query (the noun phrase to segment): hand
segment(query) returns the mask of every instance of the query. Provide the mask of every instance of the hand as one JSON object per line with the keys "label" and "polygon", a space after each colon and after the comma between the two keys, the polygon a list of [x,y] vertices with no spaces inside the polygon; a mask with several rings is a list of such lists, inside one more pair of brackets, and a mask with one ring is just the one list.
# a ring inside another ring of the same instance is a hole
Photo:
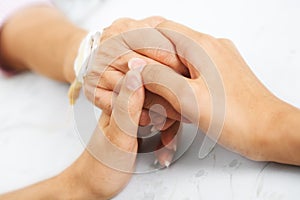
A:
{"label": "hand", "polygon": [[[187,78],[162,65],[149,65],[144,68],[142,75],[146,89],[154,93],[159,95],[172,103],[176,111],[180,113],[199,126],[199,128],[206,132],[208,131],[211,120],[215,118],[219,124],[224,122],[218,142],[224,146],[249,158],[256,160],[265,160],[274,159],[272,151],[274,151],[273,144],[275,140],[278,136],[274,135],[270,138],[269,133],[273,130],[274,116],[278,116],[277,109],[282,102],[267,90],[251,71],[232,42],[226,39],[217,39],[211,36],[197,32],[179,24],[169,21],[164,21],[155,28],[159,31],[173,43],[181,61],[189,70],[190,78]],[[218,88],[215,84],[219,77],[223,83],[222,88]],[[197,104],[191,104],[191,98],[195,96]],[[213,99],[217,99],[217,103],[213,102],[212,93],[216,94]],[[222,115],[221,109],[227,112]],[[224,94],[225,100],[220,94]],[[224,104],[223,108],[218,105]],[[217,123],[211,126],[218,125]]]}
{"label": "hand", "polygon": [[[118,94],[118,84],[128,70],[128,63],[131,58],[136,58],[134,62],[138,67],[147,63],[161,63],[170,66],[179,73],[187,75],[188,71],[175,55],[160,49],[145,48],[148,46],[154,46],[163,44],[169,48],[174,46],[153,27],[165,20],[159,17],[153,17],[142,20],[120,19],[115,22],[109,27],[105,29],[102,35],[99,50],[95,52],[91,66],[85,79],[85,83],[84,87],[87,98],[109,115],[112,109],[111,105],[114,92]],[[147,90],[145,92],[145,100],[139,124],[142,126],[152,125],[157,129],[162,131],[162,144],[168,148],[173,155],[176,148],[176,144],[174,138],[177,132],[173,129],[178,126],[176,122],[182,118],[166,100]],[[139,34],[144,35],[142,33],[147,34],[150,36],[156,35],[151,41],[156,44],[146,44],[145,40],[141,41],[136,40],[135,34]],[[170,163],[173,156],[167,156],[168,160],[165,160],[158,156],[158,159],[161,165],[165,165],[165,161]],[[160,105],[165,109],[156,109],[156,105]],[[137,48],[141,46],[144,48]],[[141,58],[143,59],[141,64]]]}
{"label": "hand", "polygon": [[86,150],[74,164],[62,174],[64,182],[76,183],[76,186],[83,188],[78,191],[87,191],[93,196],[85,196],[81,199],[87,199],[110,198],[121,190],[126,184],[131,177],[131,173],[134,169],[135,160],[138,146],[137,137],[138,124],[140,117],[144,100],[144,90],[139,72],[130,70],[126,75],[122,81],[122,85],[119,92],[118,96],[115,98],[111,116],[104,112],[103,112],[100,118],[99,123]]}

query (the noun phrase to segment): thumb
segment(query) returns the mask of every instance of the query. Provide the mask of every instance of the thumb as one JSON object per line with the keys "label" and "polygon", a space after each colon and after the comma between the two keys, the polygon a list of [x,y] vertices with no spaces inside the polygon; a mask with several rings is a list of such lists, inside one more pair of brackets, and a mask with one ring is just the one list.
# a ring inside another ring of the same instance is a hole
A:
{"label": "thumb", "polygon": [[100,126],[97,127],[90,141],[88,148],[91,153],[102,163],[111,168],[126,172],[132,172],[134,166],[138,144],[136,135],[137,133],[139,120],[144,102],[144,90],[140,73],[139,71],[130,70],[126,74],[120,89],[119,94],[114,100],[113,105],[112,115],[108,116],[106,113],[102,113],[100,120]]}
{"label": "thumb", "polygon": [[130,136],[136,138],[140,116],[141,114],[144,102],[144,89],[140,72],[141,68],[134,70],[129,70],[126,74],[118,96],[115,99],[113,103],[113,108],[112,112],[111,125],[116,127],[120,130],[118,132],[124,135]]}

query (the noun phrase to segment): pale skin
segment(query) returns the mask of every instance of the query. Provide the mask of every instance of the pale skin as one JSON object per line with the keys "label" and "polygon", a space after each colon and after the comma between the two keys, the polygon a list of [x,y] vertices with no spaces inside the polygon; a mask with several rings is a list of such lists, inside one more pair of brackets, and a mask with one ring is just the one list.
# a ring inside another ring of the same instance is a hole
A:
{"label": "pale skin", "polygon": [[[226,105],[227,109],[224,127],[219,142],[226,147],[247,157],[256,160],[273,161],[290,164],[300,165],[299,151],[300,147],[299,124],[300,116],[299,109],[292,106],[280,100],[268,91],[253,74],[230,41],[217,39],[195,31],[176,23],[157,19],[159,22],[154,25],[161,33],[165,28],[180,32],[192,38],[204,47],[216,63],[226,63],[219,71],[223,78],[226,96]],[[54,79],[67,82],[72,82],[74,78],[73,65],[77,50],[82,39],[86,35],[85,31],[73,25],[55,9],[46,7],[34,7],[23,10],[9,19],[3,29],[0,36],[1,41],[0,52],[2,59],[6,65],[19,71],[29,69]],[[15,192],[0,196],[0,199],[107,199],[118,193],[126,184],[130,178],[130,173],[124,173],[108,167],[97,160],[86,149],[76,162],[59,175],[50,179]],[[139,57],[145,59],[147,63],[154,62],[145,58],[150,58],[163,64],[154,79],[159,83],[164,76],[172,76],[178,85],[171,84],[167,86],[177,92],[178,96],[185,97],[175,88],[180,88],[183,82],[188,82],[197,91],[200,109],[205,112],[197,123],[201,129],[206,130],[211,116],[209,93],[199,73],[183,59],[153,51],[148,52],[139,52],[120,59],[121,64],[110,67],[116,72],[119,80],[128,69],[119,70],[133,57]],[[99,128],[109,137],[111,142],[128,152],[136,152],[137,146],[136,138],[123,133],[114,123],[115,119],[109,114],[113,112],[110,105],[111,99],[107,98],[106,109],[99,123]],[[143,112],[144,90],[140,88],[130,99],[129,94],[133,92],[123,85],[120,90],[131,101],[133,120],[137,125]],[[145,87],[158,99],[163,99],[165,106],[171,106],[168,102],[177,102],[173,95],[167,93],[165,88],[153,85],[149,85]],[[168,115],[169,119],[173,119],[173,123],[166,127],[166,131],[178,119],[178,115],[181,111],[175,103],[172,110]],[[99,95],[112,91],[116,83],[103,82],[103,85],[99,85]],[[123,28],[117,29],[112,27],[104,32],[108,37],[127,30]],[[145,67],[142,74],[143,79],[148,80],[154,69],[150,65]],[[166,35],[167,39],[173,43],[176,49],[183,48],[181,43],[175,39]],[[133,19],[131,28],[144,26],[145,22],[139,23]],[[90,143],[101,148],[102,141],[94,140]],[[126,78],[139,75],[131,72],[127,74]],[[177,74],[180,73],[186,76],[190,74],[192,78],[186,78]],[[166,65],[174,69],[177,73],[171,70],[166,70]],[[129,163],[134,164],[135,157],[129,159]],[[120,21],[114,24],[120,26]],[[36,48],[31,48],[34,42]],[[249,105],[252,109],[249,115]],[[236,121],[237,114],[240,121]],[[17,36],[22,32],[22,37]],[[30,29],[26,25],[31,24]],[[262,109],[265,114],[261,115]],[[170,138],[175,137],[172,133]],[[185,112],[189,112],[188,108]]]}
{"label": "pale skin", "polygon": [[[58,11],[56,9],[42,6],[38,6],[25,9],[20,11],[9,19],[3,27],[1,34],[0,53],[3,62],[11,69],[21,71],[29,69],[54,79],[67,82],[71,82],[74,78],[73,65],[80,42],[86,34],[86,31],[75,26]],[[0,199],[8,200],[13,199],[108,199],[117,194],[127,184],[132,174],[128,173],[134,169],[135,156],[128,159],[128,164],[132,165],[124,172],[111,168],[100,162],[86,149],[75,163],[58,175],[52,178],[17,191],[12,192],[4,195],[0,195]],[[99,128],[109,138],[112,143],[127,152],[137,153],[137,143],[136,138],[122,132],[114,122],[114,118],[104,113],[94,134],[99,134]],[[137,91],[130,97],[131,91],[122,86],[123,97],[136,106],[131,106],[130,113],[132,113],[131,120],[138,124],[144,99],[144,92],[142,88]],[[91,145],[99,147],[98,151],[103,151],[107,150],[102,146],[103,140],[96,139],[91,141]],[[120,108],[123,104],[117,104],[116,109]]]}
{"label": "pale skin", "polygon": [[[29,8],[17,13],[7,21],[2,31],[1,38],[1,54],[2,59],[6,65],[15,70],[20,71],[29,69],[47,77],[64,82],[72,83],[75,77],[73,67],[74,61],[81,41],[88,32],[74,25],[60,12],[54,8],[38,6],[37,7]],[[139,124],[142,126],[148,125],[151,121],[149,114],[148,108],[155,104],[161,104],[168,108],[168,118],[164,124],[166,116],[160,117],[160,114],[155,114],[152,120],[158,119],[156,124],[164,126],[160,129],[167,133],[162,135],[162,143],[168,147],[166,153],[157,156],[163,166],[166,159],[170,162],[173,157],[165,154],[174,154],[174,146],[177,144],[169,144],[169,134],[172,138],[173,132],[170,134],[171,127],[175,121],[180,119],[180,115],[176,112],[168,102],[158,96],[146,91],[146,96],[143,110]],[[142,20],[136,20],[131,24],[122,24],[124,20],[117,20],[114,24],[114,34],[120,33],[130,28],[153,27],[164,20],[162,17],[152,17]],[[123,78],[128,69],[127,64],[121,62],[116,65],[119,69],[113,74],[108,74],[109,78],[114,81],[118,81]],[[105,113],[110,114],[111,110],[110,103],[105,103],[108,101],[98,101],[86,92],[88,98],[96,105],[102,108]],[[170,67],[177,69],[180,73],[186,71],[184,67],[179,67],[180,63],[170,62]],[[155,52],[150,52],[148,61],[154,62],[155,56]],[[112,95],[102,94],[101,99],[105,98]],[[109,36],[104,34],[101,38],[103,40]],[[106,86],[111,89],[109,86],[114,84],[114,82]],[[23,37],[18,37],[21,32]],[[88,91],[88,86],[85,90]],[[39,18],[33,16],[40,16]]]}
{"label": "pale skin", "polygon": [[[54,8],[43,6],[36,6],[21,10],[9,18],[5,23],[1,30],[0,41],[0,52],[2,64],[10,70],[18,71],[31,70],[48,77],[56,80],[71,83],[75,77],[73,67],[74,62],[80,43],[87,33],[86,31],[72,24],[64,15]],[[127,183],[131,176],[129,168],[125,173],[110,168],[100,162],[86,149],[74,164],[55,177],[14,192],[0,196],[0,199],[39,199],[107,199],[117,194]],[[117,137],[109,137],[109,135],[118,133],[123,134],[116,125],[110,125],[100,121],[99,124],[105,134],[110,138],[111,142],[125,149],[137,147],[136,139],[132,140],[132,137],[126,137],[122,140],[117,139]],[[141,24],[149,26],[153,26],[161,22],[163,18],[148,18],[150,19],[141,20]],[[136,116],[141,116],[139,120],[139,125],[144,125],[149,123],[149,116],[144,112]],[[172,146],[170,146],[168,151],[162,153],[160,161],[164,164],[163,158],[165,157],[171,160],[173,153]],[[105,121],[113,120],[110,116],[111,108],[109,112],[104,112],[101,119]],[[134,99],[147,104],[148,99],[155,97],[146,98],[145,103],[140,94],[140,98]],[[173,118],[180,115],[173,110]],[[154,102],[159,103],[163,103],[159,98]],[[163,101],[170,107],[169,103]],[[168,125],[164,128],[166,129],[171,125]],[[134,112],[138,114],[138,109]],[[133,161],[128,163],[134,163],[134,159]]]}

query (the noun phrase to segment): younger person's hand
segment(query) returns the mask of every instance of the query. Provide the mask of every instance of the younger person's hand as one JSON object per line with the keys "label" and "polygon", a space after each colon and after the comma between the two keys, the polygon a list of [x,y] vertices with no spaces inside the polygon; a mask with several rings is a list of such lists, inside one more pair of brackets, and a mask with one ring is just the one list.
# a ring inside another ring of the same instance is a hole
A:
{"label": "younger person's hand", "polygon": [[[173,43],[181,61],[188,67],[191,78],[187,78],[162,65],[150,65],[146,66],[142,73],[145,86],[148,90],[161,96],[172,103],[176,111],[181,113],[200,127],[204,132],[208,132],[209,126],[213,119],[217,119],[216,123],[212,124],[213,135],[219,131],[221,134],[218,142],[224,146],[249,158],[256,160],[268,160],[292,163],[296,162],[296,154],[290,151],[289,155],[294,155],[284,159],[282,152],[287,152],[282,147],[280,138],[282,133],[278,134],[273,125],[278,121],[278,115],[294,109],[277,98],[257,79],[243,59],[231,41],[224,39],[218,39],[208,35],[198,32],[179,24],[169,21],[165,21],[157,26],[158,30]],[[223,84],[217,86],[218,81]],[[196,97],[196,101],[191,100]],[[218,137],[213,137],[213,139],[218,139]],[[286,108],[284,112],[282,108]]]}
{"label": "younger person's hand", "polygon": [[[114,100],[113,107],[111,115],[103,112],[100,118],[97,126],[86,149],[79,159],[60,176],[63,182],[71,183],[72,188],[69,188],[72,192],[77,185],[79,191],[74,191],[74,195],[79,199],[109,199],[125,187],[131,176],[134,171],[138,146],[137,137],[138,125],[144,101],[144,89],[141,77],[140,72],[131,70],[126,73],[124,78],[118,95]],[[78,198],[78,193],[82,195],[82,198]]]}

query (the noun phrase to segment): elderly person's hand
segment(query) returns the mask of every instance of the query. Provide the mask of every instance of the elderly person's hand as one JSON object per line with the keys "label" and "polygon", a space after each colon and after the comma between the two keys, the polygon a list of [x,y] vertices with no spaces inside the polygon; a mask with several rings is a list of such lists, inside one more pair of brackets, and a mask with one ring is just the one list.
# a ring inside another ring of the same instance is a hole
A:
{"label": "elderly person's hand", "polygon": [[[87,98],[109,115],[112,109],[112,100],[114,93],[118,93],[118,84],[124,75],[128,70],[128,62],[133,58],[132,62],[133,66],[137,68],[148,63],[163,64],[172,68],[177,72],[181,74],[188,75],[187,68],[181,62],[176,55],[166,51],[162,48],[166,45],[168,49],[173,49],[173,45],[161,34],[153,27],[166,20],[160,17],[151,17],[141,20],[135,20],[126,18],[117,20],[109,27],[104,30],[101,37],[101,41],[99,47],[92,57],[89,69],[84,82],[84,88]],[[172,159],[173,155],[176,150],[176,140],[175,136],[179,128],[179,122],[182,118],[165,99],[147,90],[145,92],[145,101],[139,124],[142,126],[153,126],[152,131],[157,130],[161,131],[161,143],[159,146],[166,146],[165,150],[161,151],[157,155],[159,163],[164,166],[168,166]]]}

